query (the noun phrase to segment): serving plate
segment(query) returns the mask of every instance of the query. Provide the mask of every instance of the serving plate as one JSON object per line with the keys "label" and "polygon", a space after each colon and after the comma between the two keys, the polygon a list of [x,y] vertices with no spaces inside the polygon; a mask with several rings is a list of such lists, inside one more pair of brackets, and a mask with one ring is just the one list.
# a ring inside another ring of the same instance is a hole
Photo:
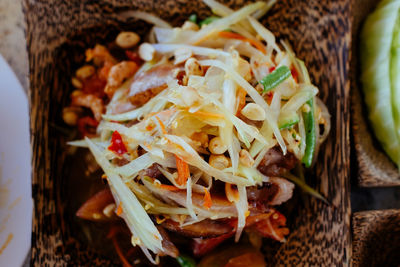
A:
{"label": "serving plate", "polygon": [[[197,13],[201,19],[211,14],[201,1],[148,1],[144,0],[134,1],[123,0],[109,1],[66,1],[56,0],[46,1],[24,0],[24,8],[27,24],[27,39],[29,52],[31,121],[33,156],[33,182],[34,212],[32,238],[32,255],[31,262],[33,266],[53,265],[92,266],[105,266],[117,264],[113,259],[98,253],[77,238],[76,222],[71,214],[76,212],[66,196],[73,197],[73,191],[65,191],[68,171],[75,163],[68,161],[66,139],[59,126],[63,125],[61,117],[62,107],[68,103],[68,96],[72,89],[69,82],[74,70],[84,61],[83,53],[85,48],[91,47],[97,42],[105,43],[114,39],[119,30],[132,30],[144,35],[149,29],[149,25],[132,20],[124,20],[116,12],[130,10],[140,10],[153,12],[175,25],[182,23],[191,13]],[[291,232],[286,243],[278,244],[266,240],[263,248],[269,265],[307,265],[348,266],[351,254],[349,176],[350,153],[349,130],[349,82],[348,77],[351,22],[350,15],[350,1],[282,0],[275,5],[262,22],[280,38],[289,40],[299,58],[304,60],[310,72],[312,81],[321,89],[320,96],[327,105],[332,115],[332,129],[328,140],[321,148],[316,166],[307,176],[307,181],[325,195],[333,205],[327,205],[309,197],[299,200],[288,219]],[[243,5],[245,1],[238,0],[225,3],[235,9]]]}
{"label": "serving plate", "polygon": [[400,249],[400,214],[399,210],[381,210],[377,211],[368,211],[358,212],[353,215],[352,222],[354,228],[353,239],[353,251],[352,264],[354,267],[369,266],[398,266],[400,262],[400,254],[398,253]]}
{"label": "serving plate", "polygon": [[29,142],[30,138],[29,133],[29,119],[28,102],[27,97],[21,85],[4,58],[0,55],[0,123],[1,127],[0,136],[0,265],[5,266],[21,266],[29,251],[30,245],[32,207],[31,188],[31,151]]}

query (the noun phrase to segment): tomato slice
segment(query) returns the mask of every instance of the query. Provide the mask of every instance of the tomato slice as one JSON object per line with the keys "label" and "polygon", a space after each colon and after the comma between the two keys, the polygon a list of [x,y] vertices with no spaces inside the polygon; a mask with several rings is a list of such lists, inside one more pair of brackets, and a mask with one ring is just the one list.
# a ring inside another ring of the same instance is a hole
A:
{"label": "tomato slice", "polygon": [[100,221],[110,220],[110,218],[106,216],[103,212],[104,208],[108,206],[110,204],[114,203],[114,200],[111,192],[108,188],[97,193],[86,201],[79,209],[76,213],[76,216],[85,220]]}
{"label": "tomato slice", "polygon": [[211,238],[202,239],[200,238],[193,239],[192,247],[193,251],[193,253],[196,257],[198,256],[202,256],[213,250],[216,247],[224,241],[234,235],[234,231],[230,233],[224,234],[217,237]]}
{"label": "tomato slice", "polygon": [[274,211],[270,216],[269,216],[258,221],[251,226],[251,228],[256,230],[259,234],[265,237],[271,238],[281,242],[284,242],[285,238],[285,236],[289,234],[289,230],[286,226],[286,219],[284,215],[275,210]]}

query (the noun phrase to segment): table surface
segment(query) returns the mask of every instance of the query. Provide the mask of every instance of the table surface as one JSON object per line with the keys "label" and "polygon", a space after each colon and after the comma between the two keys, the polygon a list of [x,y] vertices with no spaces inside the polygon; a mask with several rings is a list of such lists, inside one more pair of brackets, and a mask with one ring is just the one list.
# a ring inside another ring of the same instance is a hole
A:
{"label": "table surface", "polygon": [[[21,4],[23,0],[0,0],[0,52],[7,61],[16,74],[24,89],[27,93],[29,86],[29,81],[28,76],[29,72],[28,65],[28,59],[25,38],[25,23]],[[353,170],[352,177],[352,186],[351,203],[353,212],[366,210],[389,209],[400,209],[400,187],[390,188],[359,188],[356,184],[356,174]],[[29,266],[28,259],[24,266]]]}

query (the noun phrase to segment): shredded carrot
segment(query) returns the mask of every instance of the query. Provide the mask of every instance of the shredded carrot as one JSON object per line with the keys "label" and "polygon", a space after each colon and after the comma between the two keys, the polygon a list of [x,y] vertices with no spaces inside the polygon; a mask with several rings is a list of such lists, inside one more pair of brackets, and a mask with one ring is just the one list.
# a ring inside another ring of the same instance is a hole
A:
{"label": "shredded carrot", "polygon": [[203,206],[207,209],[210,209],[212,205],[212,201],[211,196],[209,192],[205,187],[204,189],[205,194],[204,197],[204,202]]}
{"label": "shredded carrot", "polygon": [[171,191],[176,191],[180,190],[179,188],[171,185],[159,184],[161,185],[158,185],[160,188]]}
{"label": "shredded carrot", "polygon": [[106,47],[102,46],[103,45],[96,44],[94,48],[92,49],[87,49],[85,52],[86,60],[87,62],[91,61],[94,57],[97,57],[105,61],[108,61],[112,63],[115,63],[116,61],[109,52]]}
{"label": "shredded carrot", "polygon": [[175,155],[176,163],[177,167],[178,175],[177,183],[180,185],[184,185],[189,177],[190,173],[188,164],[182,159],[179,156]]}
{"label": "shredded carrot", "polygon": [[116,238],[114,237],[113,236],[112,240],[116,251],[124,267],[132,267],[132,266],[127,259],[123,253],[120,247]]}
{"label": "shredded carrot", "polygon": [[100,177],[104,180],[107,180],[107,176],[108,175],[104,174]]}
{"label": "shredded carrot", "polygon": [[175,108],[172,108],[158,112],[152,112],[148,114],[145,118],[146,119],[153,116],[158,115],[165,115],[169,116],[176,112],[178,110]]}
{"label": "shredded carrot", "polygon": [[218,119],[223,118],[224,118],[224,115],[223,114],[213,113],[202,111],[197,111],[193,113],[192,114],[203,117],[214,118]]}
{"label": "shredded carrot", "polygon": [[155,117],[158,122],[163,133],[163,134],[167,134],[166,128],[163,122],[156,116]]}
{"label": "shredded carrot", "polygon": [[150,124],[146,126],[146,130],[148,131],[152,131],[154,128],[155,127],[154,124]]}
{"label": "shredded carrot", "polygon": [[239,34],[233,32],[223,31],[218,33],[219,36],[224,38],[235,39],[241,40],[249,43],[255,47],[259,50],[264,54],[266,54],[266,50],[262,43],[261,43],[258,41],[251,39],[245,37]]}
{"label": "shredded carrot", "polygon": [[225,192],[227,199],[231,202],[237,202],[239,199],[239,194],[237,189],[236,188],[232,188],[232,184],[228,183],[225,183]]}
{"label": "shredded carrot", "polygon": [[[184,149],[181,145],[174,143],[173,143],[175,147],[183,151],[184,151]],[[169,140],[168,139],[168,141],[169,141]]]}
{"label": "shredded carrot", "polygon": [[123,210],[120,202],[119,205],[118,205],[116,213],[118,216],[122,214]]}

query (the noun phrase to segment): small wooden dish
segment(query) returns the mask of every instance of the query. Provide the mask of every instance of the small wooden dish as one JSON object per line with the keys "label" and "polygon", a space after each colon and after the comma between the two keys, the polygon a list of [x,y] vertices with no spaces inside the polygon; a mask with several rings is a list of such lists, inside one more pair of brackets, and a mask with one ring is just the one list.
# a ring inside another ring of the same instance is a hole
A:
{"label": "small wooden dish", "polygon": [[400,172],[396,166],[384,152],[379,143],[376,139],[367,118],[367,112],[366,107],[363,101],[363,96],[361,90],[361,85],[359,81],[359,56],[358,52],[359,42],[358,35],[361,29],[363,22],[368,14],[372,12],[378,2],[375,0],[353,0],[353,10],[352,48],[351,77],[351,102],[352,126],[358,169],[358,185],[364,187],[395,186],[400,186]]}
{"label": "small wooden dish", "polygon": [[[67,104],[71,90],[70,81],[73,71],[84,61],[83,50],[97,43],[105,43],[112,40],[120,30],[133,30],[141,34],[149,30],[149,25],[132,20],[124,21],[116,15],[118,11],[133,10],[151,11],[175,25],[184,21],[190,14],[197,13],[202,19],[211,14],[203,2],[178,0],[149,1],[145,0],[131,1],[127,0],[101,1],[24,0],[24,10],[26,15],[30,73],[30,93],[33,178],[32,182],[34,205],[31,266],[108,266],[117,264],[115,260],[76,240],[76,223],[72,215],[75,211],[67,196],[74,196],[73,191],[66,191],[66,171],[77,162],[66,161],[66,139],[57,129],[57,125],[62,125],[61,112],[63,106]],[[283,0],[276,4],[262,22],[280,38],[289,40],[299,58],[304,60],[313,81],[321,90],[320,96],[327,105],[332,116],[332,129],[326,143],[321,147],[317,163],[308,179],[334,206],[330,206],[307,196],[305,203],[299,202],[289,218],[291,233],[285,244],[275,244],[274,250],[265,249],[268,265],[307,265],[348,266],[351,256],[349,179],[350,169],[350,118],[349,83],[348,79],[351,19],[349,1]],[[233,0],[225,3],[236,9],[247,1]]]}
{"label": "small wooden dish", "polygon": [[400,266],[400,210],[381,210],[379,211],[368,211],[358,212],[353,215],[352,223],[353,225],[353,250],[352,263],[354,267],[363,266]]}

